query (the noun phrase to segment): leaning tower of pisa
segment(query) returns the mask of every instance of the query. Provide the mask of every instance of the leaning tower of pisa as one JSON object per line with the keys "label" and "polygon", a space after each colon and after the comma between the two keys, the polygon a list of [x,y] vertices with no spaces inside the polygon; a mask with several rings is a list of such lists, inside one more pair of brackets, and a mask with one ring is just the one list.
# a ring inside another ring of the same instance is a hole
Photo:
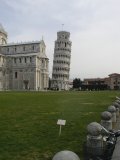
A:
{"label": "leaning tower of pisa", "polygon": [[71,52],[71,48],[70,33],[66,31],[61,31],[57,32],[57,40],[55,41],[54,56],[53,64],[52,79],[51,86],[53,89],[64,90],[68,90],[69,88],[68,83],[69,85],[69,76],[70,66]]}
{"label": "leaning tower of pisa", "polygon": [[4,29],[1,23],[0,25],[0,45],[4,45],[7,44],[7,33]]}

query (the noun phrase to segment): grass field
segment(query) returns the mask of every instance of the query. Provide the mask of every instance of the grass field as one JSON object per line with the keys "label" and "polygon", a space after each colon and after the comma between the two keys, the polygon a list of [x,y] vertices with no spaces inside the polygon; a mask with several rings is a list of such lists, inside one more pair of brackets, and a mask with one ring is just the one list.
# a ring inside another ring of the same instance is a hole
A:
{"label": "grass field", "polygon": [[[120,92],[114,91],[107,91],[103,92],[0,92],[0,160],[51,160],[54,154],[59,151],[67,149],[76,152],[81,158],[82,152],[82,145],[86,137],[86,126],[91,122],[95,121],[100,122],[100,113],[106,110],[109,105],[115,100],[115,96],[119,96]],[[56,123],[59,118],[67,121],[66,125],[62,129],[62,133],[60,137],[58,136],[59,128]]]}

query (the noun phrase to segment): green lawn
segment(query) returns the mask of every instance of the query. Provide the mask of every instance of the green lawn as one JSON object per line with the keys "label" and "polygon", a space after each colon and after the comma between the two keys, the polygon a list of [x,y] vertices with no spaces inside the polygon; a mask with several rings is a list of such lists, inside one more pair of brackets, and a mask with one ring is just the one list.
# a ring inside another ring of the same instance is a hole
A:
{"label": "green lawn", "polygon": [[[120,92],[116,91],[107,91],[103,92],[0,92],[0,160],[51,160],[54,154],[59,151],[67,149],[76,152],[81,158],[82,152],[82,145],[86,137],[86,126],[91,122],[95,121],[100,122],[100,113],[106,110],[109,105],[115,100],[115,96],[119,96]],[[59,138],[58,134],[59,132],[59,127],[56,123],[59,118],[67,120],[66,126],[62,127],[62,134]]]}

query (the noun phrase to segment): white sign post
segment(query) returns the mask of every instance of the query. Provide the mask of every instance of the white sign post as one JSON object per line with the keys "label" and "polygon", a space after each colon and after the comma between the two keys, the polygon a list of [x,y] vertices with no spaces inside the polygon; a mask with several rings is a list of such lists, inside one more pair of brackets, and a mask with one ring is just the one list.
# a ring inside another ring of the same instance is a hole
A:
{"label": "white sign post", "polygon": [[57,124],[58,125],[60,125],[59,133],[59,137],[61,134],[62,128],[63,127],[61,126],[66,124],[66,120],[58,119]]}

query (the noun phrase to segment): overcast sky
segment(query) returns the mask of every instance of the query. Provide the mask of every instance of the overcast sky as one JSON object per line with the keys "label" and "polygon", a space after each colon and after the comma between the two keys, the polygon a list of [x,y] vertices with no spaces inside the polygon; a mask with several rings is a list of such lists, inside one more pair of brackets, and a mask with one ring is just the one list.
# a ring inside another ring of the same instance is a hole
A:
{"label": "overcast sky", "polygon": [[61,24],[65,24],[63,29],[71,33],[72,48],[71,57],[71,61],[70,78],[80,77],[81,79],[86,78],[105,77],[112,73],[120,73],[120,0],[0,0],[0,22],[8,33],[8,42],[16,42],[37,40],[41,40],[43,35],[47,48],[46,53],[50,61],[49,66],[50,76],[52,72],[53,59],[54,47],[54,42],[57,37],[57,31],[59,31],[63,28]]}

